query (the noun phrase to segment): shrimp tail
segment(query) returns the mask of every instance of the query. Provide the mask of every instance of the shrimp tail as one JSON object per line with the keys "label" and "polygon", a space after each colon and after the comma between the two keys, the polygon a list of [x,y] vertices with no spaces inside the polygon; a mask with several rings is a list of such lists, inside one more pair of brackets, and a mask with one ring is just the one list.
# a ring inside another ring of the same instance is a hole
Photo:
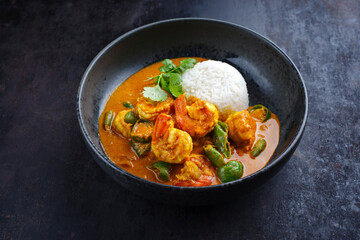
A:
{"label": "shrimp tail", "polygon": [[170,128],[171,124],[171,120],[172,120],[171,116],[164,114],[160,114],[157,118],[156,122],[155,123],[154,129],[152,132],[152,139],[155,140],[165,135],[166,131]]}
{"label": "shrimp tail", "polygon": [[186,99],[184,94],[182,94],[176,99],[174,103],[176,116],[176,120],[179,125],[182,129],[186,129],[187,119]]}
{"label": "shrimp tail", "polygon": [[186,107],[186,99],[184,94],[180,95],[175,101],[174,103],[175,107],[175,110],[178,115],[182,115],[182,116],[186,115],[187,112]]}

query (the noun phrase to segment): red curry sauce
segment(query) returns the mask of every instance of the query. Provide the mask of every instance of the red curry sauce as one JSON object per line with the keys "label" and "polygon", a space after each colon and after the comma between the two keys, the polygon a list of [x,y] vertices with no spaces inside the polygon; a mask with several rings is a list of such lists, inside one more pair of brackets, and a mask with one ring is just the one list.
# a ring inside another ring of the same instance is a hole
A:
{"label": "red curry sauce", "polygon": [[[114,162],[119,167],[134,175],[152,181],[170,185],[172,181],[176,179],[175,175],[179,174],[182,164],[173,164],[170,173],[170,181],[165,182],[157,178],[157,174],[148,166],[158,161],[151,150],[146,156],[139,158],[132,149],[130,145],[130,138],[125,138],[114,131],[108,131],[104,129],[104,115],[107,111],[111,110],[117,113],[128,108],[123,106],[122,102],[129,102],[135,107],[137,103],[137,99],[140,95],[144,87],[151,85],[151,82],[145,80],[160,73],[158,68],[163,65],[159,62],[146,67],[130,77],[119,86],[110,97],[99,119],[99,133],[102,146],[110,160]],[[260,155],[255,158],[250,157],[249,152],[245,153],[239,148],[237,149],[231,146],[232,157],[229,159],[225,159],[225,161],[236,160],[241,162],[244,167],[243,177],[247,176],[261,169],[267,164],[274,152],[279,142],[280,130],[280,124],[275,114],[271,114],[271,118],[264,123],[254,118],[257,125],[256,138],[255,142],[260,139],[264,139],[267,143],[265,150]],[[193,149],[192,153],[204,155],[203,150],[203,143],[210,141],[210,137],[205,136],[204,138],[196,139],[193,138]],[[170,59],[177,65],[183,58]],[[215,178],[211,184],[220,184],[219,179]],[[208,60],[201,58],[194,58],[199,62]],[[214,174],[216,177],[216,168],[210,167]],[[224,121],[226,119],[218,119]]]}

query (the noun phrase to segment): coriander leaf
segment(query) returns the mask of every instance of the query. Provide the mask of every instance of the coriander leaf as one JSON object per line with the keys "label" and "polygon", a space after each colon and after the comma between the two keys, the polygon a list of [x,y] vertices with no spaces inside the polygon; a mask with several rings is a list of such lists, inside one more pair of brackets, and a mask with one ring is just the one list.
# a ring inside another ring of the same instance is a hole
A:
{"label": "coriander leaf", "polygon": [[187,69],[193,68],[197,61],[196,60],[192,58],[187,58],[189,59],[185,59],[181,61],[180,62],[180,68],[182,71],[182,72],[186,70]]}
{"label": "coriander leaf", "polygon": [[179,67],[178,67],[172,71],[170,72],[173,73],[181,73],[184,71]]}
{"label": "coriander leaf", "polygon": [[143,96],[150,99],[154,101],[165,101],[167,98],[167,93],[159,87],[159,85],[154,86],[156,87],[144,87]]}
{"label": "coriander leaf", "polygon": [[161,75],[159,75],[152,78],[153,79],[154,79],[156,84],[159,84],[160,78]]}
{"label": "coriander leaf", "polygon": [[171,94],[172,96],[176,98],[183,93],[181,82],[182,82],[181,75],[184,71],[188,69],[193,68],[197,61],[191,58],[188,58],[180,61],[180,66],[176,66],[170,59],[164,59],[162,62],[163,65],[159,69],[161,73],[154,77],[151,78],[155,80],[156,87],[145,87],[143,93],[144,96],[154,101],[165,101],[167,97],[167,92]]}
{"label": "coriander leaf", "polygon": [[166,73],[164,72],[169,72],[177,68],[177,66],[171,61],[173,60],[167,59],[166,59],[161,62],[165,65],[159,68],[160,71]]}
{"label": "coriander leaf", "polygon": [[160,81],[160,85],[165,91],[169,92],[169,76],[166,76],[169,74],[161,74]]}
{"label": "coriander leaf", "polygon": [[169,76],[169,90],[172,95],[176,98],[182,94],[183,94],[182,86],[181,84],[182,78],[181,80],[181,75],[176,73],[170,73]]}
{"label": "coriander leaf", "polygon": [[183,94],[184,93],[182,89],[182,86],[180,85],[170,85],[169,89],[172,96],[174,96],[176,98]]}
{"label": "coriander leaf", "polygon": [[170,85],[177,85],[181,84],[182,80],[181,75],[177,73],[170,73],[168,74],[169,78],[169,81]]}
{"label": "coriander leaf", "polygon": [[162,66],[160,68],[159,66],[159,71],[163,73],[166,72],[165,68],[166,67]]}

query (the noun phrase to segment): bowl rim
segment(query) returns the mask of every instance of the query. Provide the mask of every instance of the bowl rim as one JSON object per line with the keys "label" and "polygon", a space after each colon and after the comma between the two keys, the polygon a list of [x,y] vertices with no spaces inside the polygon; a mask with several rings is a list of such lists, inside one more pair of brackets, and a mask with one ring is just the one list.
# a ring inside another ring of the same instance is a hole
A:
{"label": "bowl rim", "polygon": [[[76,106],[77,116],[82,134],[87,144],[96,155],[109,167],[116,171],[129,177],[138,182],[151,185],[153,187],[161,188],[173,191],[206,191],[210,189],[228,187],[247,182],[264,174],[277,166],[296,146],[300,140],[304,131],[308,115],[308,97],[305,83],[298,69],[290,57],[273,42],[262,35],[241,25],[221,20],[208,18],[189,17],[187,18],[176,18],[159,21],[144,25],[129,31],[116,38],[101,50],[94,58],[88,66],[83,75],[79,86],[76,100],[77,104]],[[261,169],[256,172],[245,177],[231,182],[214,185],[198,187],[189,187],[168,185],[147,180],[132,174],[119,167],[114,163],[104,154],[98,149],[92,141],[85,127],[81,110],[82,106],[81,98],[84,86],[87,80],[87,77],[89,73],[98,60],[110,49],[117,43],[131,35],[143,30],[159,25],[176,22],[184,22],[186,21],[191,21],[215,23],[226,25],[230,27],[236,28],[241,31],[243,31],[264,42],[271,47],[287,61],[291,64],[298,76],[304,92],[305,109],[301,125],[294,138],[289,145],[278,157]]]}

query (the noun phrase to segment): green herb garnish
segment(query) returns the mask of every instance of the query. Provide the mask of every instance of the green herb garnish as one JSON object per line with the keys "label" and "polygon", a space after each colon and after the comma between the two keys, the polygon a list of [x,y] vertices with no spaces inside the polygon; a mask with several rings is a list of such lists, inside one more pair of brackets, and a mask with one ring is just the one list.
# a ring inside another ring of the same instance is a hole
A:
{"label": "green herb garnish", "polygon": [[154,77],[150,78],[155,80],[156,86],[152,87],[145,87],[143,93],[144,96],[154,101],[164,101],[168,98],[166,92],[170,93],[174,97],[176,98],[182,94],[183,94],[182,86],[181,84],[182,80],[181,75],[184,71],[188,69],[193,68],[197,61],[191,58],[180,61],[180,66],[176,66],[170,59],[166,59],[162,61],[164,66],[159,67],[160,74]]}
{"label": "green herb garnish", "polygon": [[168,87],[171,94],[176,98],[182,94],[183,94],[181,82],[182,82],[181,75],[176,73],[169,73],[169,83]]}
{"label": "green herb garnish", "polygon": [[154,101],[165,101],[167,99],[167,95],[165,91],[161,89],[159,85],[154,86],[156,87],[144,87],[143,96],[147,98],[149,98]]}
{"label": "green herb garnish", "polygon": [[197,62],[195,59],[189,58],[187,59],[183,59],[185,60],[180,61],[180,67],[178,67],[182,70],[180,71],[183,72],[187,69],[193,68],[194,66]]}

